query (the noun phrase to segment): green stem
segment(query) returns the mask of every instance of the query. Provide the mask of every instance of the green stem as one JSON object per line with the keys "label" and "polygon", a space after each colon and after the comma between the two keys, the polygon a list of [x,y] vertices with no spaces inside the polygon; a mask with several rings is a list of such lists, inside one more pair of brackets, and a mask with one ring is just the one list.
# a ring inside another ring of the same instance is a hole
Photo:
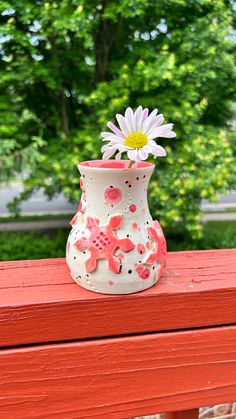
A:
{"label": "green stem", "polygon": [[131,159],[128,167],[128,169],[133,167],[131,166],[136,162],[132,160]]}

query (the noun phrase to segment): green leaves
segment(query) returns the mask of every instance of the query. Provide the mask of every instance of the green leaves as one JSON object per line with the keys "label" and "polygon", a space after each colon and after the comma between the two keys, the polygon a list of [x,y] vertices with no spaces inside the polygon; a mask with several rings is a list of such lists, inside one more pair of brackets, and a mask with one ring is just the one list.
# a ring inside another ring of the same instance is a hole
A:
{"label": "green leaves", "polygon": [[191,236],[195,239],[201,235],[199,219],[201,198],[215,199],[217,192],[223,192],[235,185],[235,165],[232,160],[235,147],[235,134],[231,131],[228,123],[232,116],[231,103],[235,96],[236,74],[232,34],[233,11],[226,0],[138,0],[104,1],[95,4],[93,0],[56,0],[52,2],[39,0],[34,4],[29,1],[12,0],[11,4],[1,2],[0,98],[1,121],[0,126],[0,178],[4,180],[27,168],[29,175],[25,182],[26,196],[41,186],[49,197],[62,190],[71,200],[78,200],[80,196],[76,164],[81,160],[100,158],[101,141],[100,132],[105,129],[106,122],[129,106],[157,107],[166,117],[166,122],[175,122],[176,140],[160,139],[160,144],[168,150],[167,158],[156,160],[156,171],[151,183],[150,200],[153,215],[160,217],[164,226],[182,221]]}

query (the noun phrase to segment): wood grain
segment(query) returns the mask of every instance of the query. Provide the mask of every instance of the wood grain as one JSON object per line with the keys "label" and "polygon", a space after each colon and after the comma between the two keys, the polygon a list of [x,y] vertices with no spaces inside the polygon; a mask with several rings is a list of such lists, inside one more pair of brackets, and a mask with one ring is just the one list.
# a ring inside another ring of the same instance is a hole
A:
{"label": "wood grain", "polygon": [[165,414],[165,419],[198,419],[199,417],[199,409],[190,409],[192,410],[182,411],[174,412],[170,412]]}
{"label": "wood grain", "polygon": [[229,326],[209,329],[181,332],[170,332],[119,338],[101,339],[82,342],[34,346],[26,348],[6,349],[0,351],[0,381],[1,385],[0,402],[0,417],[21,419],[54,418],[79,419],[83,418],[110,419],[120,419],[168,411],[189,410],[202,406],[234,401],[236,392],[236,327]]}
{"label": "wood grain", "polygon": [[71,279],[64,259],[54,259],[35,261],[0,262],[0,346],[6,346],[26,344],[41,342],[54,342],[63,340],[82,339],[105,336],[113,336],[165,330],[173,330],[235,323],[236,315],[236,249],[169,253],[167,267],[164,276],[156,286],[144,292],[126,296],[112,296],[96,294],[85,290],[76,285]]}

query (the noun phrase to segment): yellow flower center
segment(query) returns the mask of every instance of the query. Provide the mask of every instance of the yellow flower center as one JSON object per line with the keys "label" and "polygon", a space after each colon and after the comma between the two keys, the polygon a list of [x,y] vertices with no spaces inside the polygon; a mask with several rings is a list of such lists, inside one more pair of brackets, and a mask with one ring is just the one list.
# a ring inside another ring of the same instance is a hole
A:
{"label": "yellow flower center", "polygon": [[124,144],[134,149],[138,149],[143,147],[148,141],[147,135],[141,132],[133,132],[126,137],[125,140]]}

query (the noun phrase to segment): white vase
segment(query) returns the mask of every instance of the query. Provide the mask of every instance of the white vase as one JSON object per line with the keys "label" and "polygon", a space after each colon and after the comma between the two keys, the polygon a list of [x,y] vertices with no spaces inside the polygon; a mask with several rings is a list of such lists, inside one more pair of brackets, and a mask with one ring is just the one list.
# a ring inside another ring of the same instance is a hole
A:
{"label": "white vase", "polygon": [[81,286],[95,292],[111,294],[128,294],[144,290],[154,285],[160,277],[164,269],[166,256],[166,242],[160,225],[157,221],[153,221],[149,211],[147,200],[147,190],[149,181],[155,166],[148,162],[135,163],[130,170],[128,160],[115,161],[117,160],[94,160],[80,163],[78,167],[81,175],[80,182],[82,194],[78,211],[71,222],[72,229],[67,242],[67,262],[73,279]]}

